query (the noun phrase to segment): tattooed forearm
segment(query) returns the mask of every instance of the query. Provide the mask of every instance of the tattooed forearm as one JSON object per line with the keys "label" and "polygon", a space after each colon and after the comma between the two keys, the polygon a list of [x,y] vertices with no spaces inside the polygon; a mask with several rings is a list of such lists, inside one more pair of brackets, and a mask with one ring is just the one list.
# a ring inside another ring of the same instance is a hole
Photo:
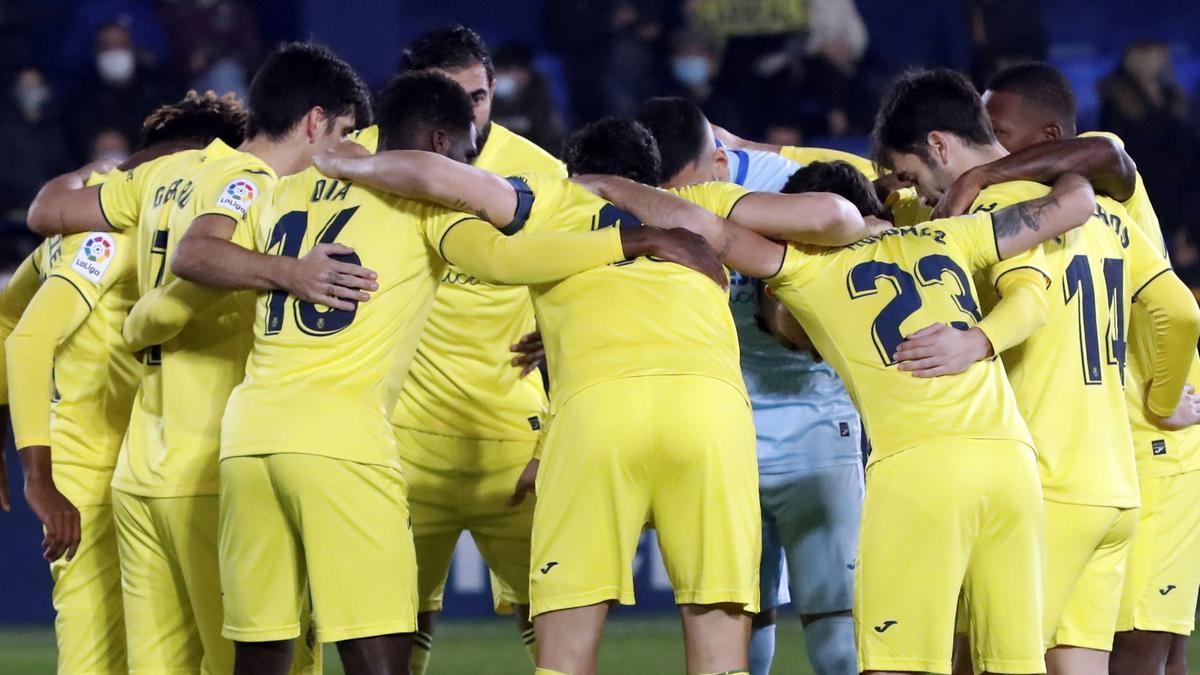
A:
{"label": "tattooed forearm", "polygon": [[1041,220],[1049,211],[1058,207],[1058,199],[1053,196],[1048,196],[1041,199],[1023,202],[1001,209],[993,214],[993,224],[997,238],[1016,237],[1024,228],[1037,232],[1042,228]]}

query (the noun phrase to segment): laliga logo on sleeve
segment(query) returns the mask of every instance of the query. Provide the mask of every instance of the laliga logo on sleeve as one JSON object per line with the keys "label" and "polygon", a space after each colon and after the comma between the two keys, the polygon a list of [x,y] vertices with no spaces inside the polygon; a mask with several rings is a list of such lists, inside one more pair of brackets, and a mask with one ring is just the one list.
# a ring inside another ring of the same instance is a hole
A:
{"label": "laliga logo on sleeve", "polygon": [[239,213],[244,217],[257,194],[257,189],[254,183],[246,179],[237,179],[228,184],[217,201],[217,205],[229,208]]}
{"label": "laliga logo on sleeve", "polygon": [[95,284],[99,284],[103,277],[116,252],[115,240],[112,235],[105,233],[98,233],[90,236],[79,249],[72,266],[77,273]]}

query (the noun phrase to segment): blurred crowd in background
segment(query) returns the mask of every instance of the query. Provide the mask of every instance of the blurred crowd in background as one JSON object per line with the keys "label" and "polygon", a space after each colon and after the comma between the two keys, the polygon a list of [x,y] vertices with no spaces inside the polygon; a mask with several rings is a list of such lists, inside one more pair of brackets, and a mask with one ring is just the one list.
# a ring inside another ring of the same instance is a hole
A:
{"label": "blurred crowd in background", "polygon": [[[1072,0],[573,0],[526,1],[540,22],[541,44],[499,36],[486,25],[472,25],[489,40],[496,69],[494,119],[557,154],[568,129],[602,116],[630,114],[642,99],[656,95],[682,95],[697,101],[713,121],[744,137],[781,144],[826,146],[864,153],[878,99],[898,73],[911,66],[946,66],[970,73],[981,88],[996,68],[1026,59],[1051,60],[1073,80],[1079,97],[1081,130],[1103,128],[1123,137],[1147,184],[1182,276],[1200,287],[1200,226],[1193,215],[1200,191],[1200,9],[1200,3],[1158,3],[1175,9],[1155,18],[1152,6]],[[140,121],[154,107],[191,89],[242,93],[266,50],[281,39],[322,39],[321,30],[294,16],[304,4],[275,0],[0,0],[0,79],[8,104],[0,108],[0,270],[13,267],[35,243],[24,230],[24,211],[43,181],[94,159],[124,157],[137,147]],[[438,12],[453,10],[455,1],[443,0]]]}

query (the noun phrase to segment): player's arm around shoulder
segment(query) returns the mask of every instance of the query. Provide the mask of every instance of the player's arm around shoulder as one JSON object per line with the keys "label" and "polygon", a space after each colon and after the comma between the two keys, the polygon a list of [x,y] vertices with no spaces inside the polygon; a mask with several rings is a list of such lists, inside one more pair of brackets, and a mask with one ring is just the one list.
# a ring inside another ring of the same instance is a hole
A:
{"label": "player's arm around shoulder", "polygon": [[[195,218],[185,232],[171,260],[171,272],[181,279],[197,284],[227,290],[268,290],[283,289],[302,300],[342,310],[352,310],[355,303],[369,300],[369,292],[377,289],[374,272],[358,265],[339,261],[337,257],[353,253],[353,249],[337,243],[319,244],[301,258],[264,254],[232,241],[240,222],[233,217],[216,213],[206,213]],[[259,221],[264,211],[259,207],[251,207],[242,226],[256,229],[269,225]]]}
{"label": "player's arm around shoulder", "polygon": [[783,194],[766,192],[752,192],[739,199],[728,216],[730,220],[769,238],[803,244],[832,247],[845,246],[877,233],[891,226],[878,219],[864,217],[852,203],[839,195],[828,193]]}

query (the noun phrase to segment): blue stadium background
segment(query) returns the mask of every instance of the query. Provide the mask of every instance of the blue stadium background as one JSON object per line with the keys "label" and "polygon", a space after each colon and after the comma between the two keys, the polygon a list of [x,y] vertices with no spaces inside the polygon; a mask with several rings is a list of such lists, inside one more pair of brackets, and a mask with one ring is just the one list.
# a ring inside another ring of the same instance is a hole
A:
{"label": "blue stadium background", "polygon": [[[393,0],[301,0],[256,0],[246,3],[256,12],[264,45],[287,39],[312,39],[328,44],[352,63],[372,86],[378,86],[393,73],[405,43],[428,29],[454,22],[474,26],[492,46],[520,40],[533,50],[535,68],[547,79],[556,107],[568,111],[572,94],[561,55],[553,53],[545,26],[543,2],[530,0],[452,0],[412,2]],[[1101,101],[1095,84],[1115,68],[1127,43],[1149,37],[1169,44],[1177,80],[1195,106],[1200,80],[1200,2],[1173,0],[1046,0],[1042,2],[1022,0],[1014,4],[1033,8],[1043,18],[1045,56],[1068,74],[1079,94],[1081,126],[1092,129],[1099,121]],[[898,69],[910,62],[971,67],[971,46],[955,26],[968,27],[964,17],[968,6],[999,5],[1002,0],[933,0],[899,3],[892,0],[856,0],[870,37],[868,53]],[[21,497],[19,468],[10,437],[5,444],[14,512],[0,515],[0,568],[5,590],[0,595],[0,624],[42,624],[52,621],[47,565],[39,559],[40,528]],[[446,596],[447,614],[473,617],[491,612],[487,573],[469,540],[459,548]],[[79,19],[93,27],[112,17],[156,4],[147,0],[115,0],[111,2],[6,0],[0,10],[0,43],[29,27],[10,25],[13,9],[57,7],[53,16]],[[646,538],[638,558],[637,575],[640,611],[662,611],[671,605],[671,598],[657,550]],[[0,256],[10,265],[30,244],[20,236],[20,218],[7,211],[0,226]],[[61,47],[60,24],[40,27],[37,56],[49,72],[56,68],[49,56]],[[865,152],[867,140],[860,131],[833,137],[809,135],[803,142]],[[1188,236],[1197,230],[1191,221],[1174,224]],[[661,1],[647,3],[659,8],[673,3]],[[566,112],[567,125],[579,121]]]}

